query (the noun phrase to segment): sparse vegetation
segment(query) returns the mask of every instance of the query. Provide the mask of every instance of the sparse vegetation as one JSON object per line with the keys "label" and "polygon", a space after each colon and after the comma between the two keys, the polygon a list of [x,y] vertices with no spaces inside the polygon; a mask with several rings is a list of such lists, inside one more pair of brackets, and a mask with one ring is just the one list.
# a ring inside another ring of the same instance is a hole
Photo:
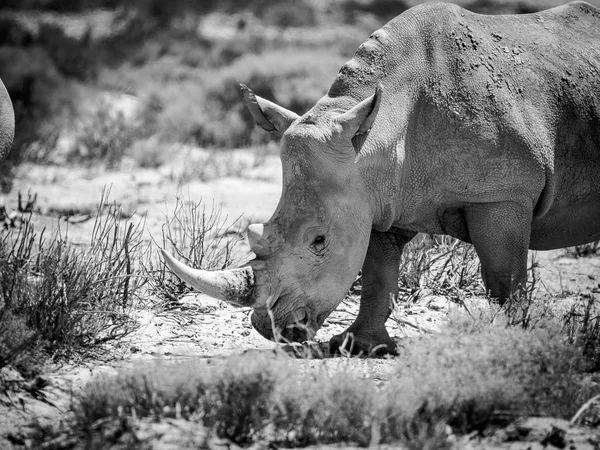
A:
{"label": "sparse vegetation", "polygon": [[549,414],[555,417],[569,418],[582,403],[600,390],[588,377],[589,366],[578,345],[570,344],[561,333],[544,326],[530,330],[487,324],[465,326],[472,318],[463,318],[443,333],[406,342],[391,380],[378,390],[372,381],[341,369],[333,374],[317,367],[298,370],[293,361],[281,356],[251,355],[230,358],[224,365],[210,369],[197,363],[166,367],[154,365],[151,369],[99,380],[88,386],[74,406],[79,431],[90,443],[93,438],[95,422],[120,420],[126,432],[132,432],[133,421],[147,418],[178,417],[207,426],[220,436],[241,444],[260,442],[275,445],[302,445],[332,442],[352,442],[359,445],[399,442],[413,449],[450,447],[450,434],[484,430],[490,423],[526,415]]}

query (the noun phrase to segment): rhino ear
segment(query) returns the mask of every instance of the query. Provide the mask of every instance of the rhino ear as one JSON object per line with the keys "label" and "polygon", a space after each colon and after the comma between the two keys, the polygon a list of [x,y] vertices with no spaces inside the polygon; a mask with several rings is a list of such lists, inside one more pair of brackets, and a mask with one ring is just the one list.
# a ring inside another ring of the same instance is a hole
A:
{"label": "rhino ear", "polygon": [[383,88],[382,84],[378,84],[375,94],[361,102],[346,112],[337,117],[336,121],[341,124],[345,132],[349,134],[352,137],[366,134],[371,128],[377,115],[381,100]]}
{"label": "rhino ear", "polygon": [[245,101],[248,108],[256,123],[267,131],[278,131],[281,133],[285,132],[292,122],[299,117],[297,114],[260,97],[255,95],[246,85],[240,84]]}

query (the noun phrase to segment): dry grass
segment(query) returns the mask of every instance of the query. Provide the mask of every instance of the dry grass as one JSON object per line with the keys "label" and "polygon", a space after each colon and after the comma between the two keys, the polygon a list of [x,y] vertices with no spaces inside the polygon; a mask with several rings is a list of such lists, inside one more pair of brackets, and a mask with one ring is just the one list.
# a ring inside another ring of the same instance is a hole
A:
{"label": "dry grass", "polygon": [[464,243],[448,236],[428,235],[419,235],[407,244],[403,252],[400,266],[399,287],[401,294],[409,300],[416,300],[425,292],[429,294],[443,295],[454,301],[461,302],[465,296],[484,295],[484,290],[481,282],[479,260],[474,248],[471,244]]}

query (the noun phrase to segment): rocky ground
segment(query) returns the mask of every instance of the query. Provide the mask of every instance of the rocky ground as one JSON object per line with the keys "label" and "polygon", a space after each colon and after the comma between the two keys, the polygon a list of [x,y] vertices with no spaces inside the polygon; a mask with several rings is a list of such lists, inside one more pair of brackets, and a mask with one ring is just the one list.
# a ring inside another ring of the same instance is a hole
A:
{"label": "rocky ground", "polygon": [[[276,346],[258,335],[249,324],[249,311],[234,308],[200,295],[188,295],[176,306],[139,310],[136,315],[140,325],[137,331],[112,349],[114,359],[79,361],[57,367],[37,380],[26,382],[14,371],[6,370],[1,374],[15,387],[0,394],[0,448],[37,446],[27,433],[32,422],[56,424],[68,408],[72,392],[83,387],[94,376],[146,365],[150,371],[155,364],[172,364],[192,358],[215,364],[232,354],[250,351],[270,351]],[[39,210],[34,215],[35,221],[51,228],[67,228],[71,240],[84,242],[91,231],[94,210],[104,187],[110,187],[112,199],[122,205],[126,215],[134,219],[145,212],[148,235],[159,233],[164,220],[165,208],[173,205],[175,196],[183,192],[187,197],[223,206],[223,212],[233,219],[244,214],[244,223],[267,220],[277,204],[280,190],[280,171],[277,157],[270,155],[262,165],[242,171],[238,176],[191,182],[181,186],[176,173],[186,161],[174,161],[157,171],[137,169],[114,171],[28,165],[21,167],[13,191],[37,193]],[[534,418],[499,430],[484,440],[468,437],[457,443],[458,448],[534,449],[539,448],[597,448],[590,439],[596,438],[595,433],[562,420]],[[592,296],[600,300],[600,257],[574,259],[562,250],[536,254],[540,268],[541,290],[564,298],[566,304],[581,296]],[[455,306],[442,296],[422,295],[415,301],[401,303],[388,323],[388,328],[397,340],[438,330],[449,310]],[[139,438],[147,439],[152,448],[181,448],[185,439],[197,440],[198,445],[216,448],[231,448],[229,444],[216,441],[196,431],[187,433],[187,424],[174,421],[159,424],[139,423]],[[335,359],[298,360],[298,364],[325,364],[332,370],[343,365],[379,382],[385,382],[395,361],[388,359]],[[358,309],[356,298],[342,304],[331,316],[316,337],[317,342],[326,343],[329,337],[342,331],[353,321]],[[14,206],[16,195],[10,195],[4,200],[8,207]],[[247,158],[242,151],[233,158]]]}

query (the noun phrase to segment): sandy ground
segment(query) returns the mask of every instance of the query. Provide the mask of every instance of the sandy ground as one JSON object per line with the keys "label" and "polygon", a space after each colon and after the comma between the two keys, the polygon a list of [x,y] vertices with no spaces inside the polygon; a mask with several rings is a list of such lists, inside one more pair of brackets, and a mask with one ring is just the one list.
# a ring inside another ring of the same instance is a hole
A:
{"label": "sandy ground", "polygon": [[[232,221],[243,215],[242,223],[267,221],[276,206],[280,194],[281,178],[278,158],[270,155],[262,166],[249,169],[236,176],[178,185],[175,162],[157,171],[136,169],[116,171],[88,168],[23,166],[20,170],[12,193],[3,200],[9,208],[16,205],[16,191],[37,193],[39,210],[33,215],[37,223],[52,228],[67,229],[72,241],[86,242],[91,232],[94,211],[103,190],[110,186],[111,196],[133,220],[146,214],[147,236],[158,236],[165,219],[165,211],[173,206],[177,195],[222,206],[224,212]],[[253,330],[249,322],[249,311],[232,307],[199,294],[185,296],[179,305],[166,309],[141,310],[137,313],[140,326],[138,330],[114,348],[115,359],[107,363],[88,361],[56,368],[44,377],[50,384],[42,390],[26,390],[27,385],[16,373],[6,371],[4,375],[23,388],[0,395],[0,448],[19,448],[20,444],[36,444],[27,440],[27,424],[33,420],[55,423],[68,408],[72,392],[83,387],[94,376],[147,365],[152,371],[152,365],[166,362],[174,364],[193,358],[212,362],[249,350],[271,351],[275,346]],[[580,297],[593,296],[600,301],[600,258],[571,258],[561,251],[537,253],[534,257],[540,266],[541,289],[573,301]],[[438,330],[452,305],[446,298],[424,295],[415,302],[402,303],[388,322],[389,331],[397,340]],[[325,364],[332,370],[349,368],[375,380],[385,382],[395,361],[387,359],[336,358],[321,360],[299,360],[298,364]],[[357,312],[357,299],[350,299],[339,306],[316,336],[316,340],[325,343],[333,335],[339,333],[352,323]],[[535,439],[524,447],[488,443],[481,447],[466,442],[460,447],[480,448],[538,448]],[[43,392],[43,398],[36,398],[30,392]],[[590,448],[580,442],[575,448]]]}

